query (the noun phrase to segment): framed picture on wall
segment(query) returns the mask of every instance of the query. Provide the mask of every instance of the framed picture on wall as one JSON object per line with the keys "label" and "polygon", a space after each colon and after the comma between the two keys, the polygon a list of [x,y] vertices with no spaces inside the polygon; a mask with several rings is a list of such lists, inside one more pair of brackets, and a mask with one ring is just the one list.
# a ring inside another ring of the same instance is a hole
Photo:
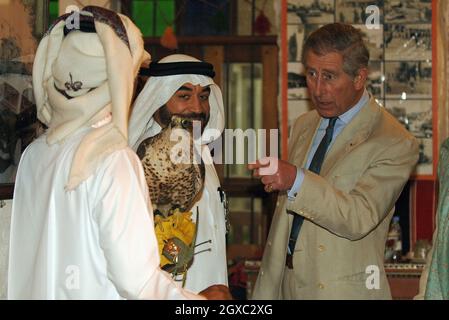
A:
{"label": "framed picture on wall", "polygon": [[299,62],[292,62],[288,64],[288,98],[292,100],[299,99],[307,99],[308,97],[306,80],[305,71],[303,64]]}
{"label": "framed picture on wall", "polygon": [[334,0],[288,0],[288,6],[287,10],[289,15],[289,21],[301,24],[321,24],[330,23],[334,21]]}
{"label": "framed picture on wall", "polygon": [[428,60],[432,59],[432,45],[431,24],[387,24],[384,26],[385,38],[385,60]]}
{"label": "framed picture on wall", "polygon": [[375,5],[379,8],[380,18],[380,23],[382,23],[383,15],[383,5],[382,7],[383,0],[356,0],[358,1],[350,0],[336,0],[335,11],[337,21],[340,22],[354,24],[363,24],[366,19],[367,15],[366,11],[366,7],[371,5]]}
{"label": "framed picture on wall", "polygon": [[311,33],[315,30],[322,26],[322,24],[315,24],[307,25],[297,24],[293,24],[287,26],[288,34],[288,61],[293,62],[301,62],[302,46],[305,38]]}
{"label": "framed picture on wall", "polygon": [[379,61],[370,61],[368,66],[369,70],[368,78],[366,85],[367,91],[373,95],[377,99],[382,102],[384,98],[384,79],[383,62]]}
{"label": "framed picture on wall", "polygon": [[433,170],[433,125],[432,100],[414,100],[409,99],[405,100],[386,100],[386,109],[410,132],[417,138],[419,145],[419,156],[418,163],[415,175],[431,175]]}
{"label": "framed picture on wall", "polygon": [[432,63],[427,61],[397,61],[393,62],[385,62],[386,98],[408,99],[409,98],[432,99]]}
{"label": "framed picture on wall", "polygon": [[382,28],[376,29],[369,29],[363,24],[359,25],[353,25],[362,31],[364,40],[366,44],[370,54],[370,61],[382,60],[384,52],[383,47],[384,43],[383,38],[383,32]]}
{"label": "framed picture on wall", "polygon": [[35,53],[39,41],[47,27],[48,1],[34,0],[36,1],[12,1],[0,2],[0,141],[0,199],[12,198],[14,180],[21,154],[29,143],[35,139],[43,130],[43,125],[36,119],[36,109],[33,94],[31,73]]}
{"label": "framed picture on wall", "polygon": [[390,1],[386,0],[384,3],[384,13],[385,11],[384,22],[387,23],[415,23],[419,22],[432,23],[432,1],[412,0]]}

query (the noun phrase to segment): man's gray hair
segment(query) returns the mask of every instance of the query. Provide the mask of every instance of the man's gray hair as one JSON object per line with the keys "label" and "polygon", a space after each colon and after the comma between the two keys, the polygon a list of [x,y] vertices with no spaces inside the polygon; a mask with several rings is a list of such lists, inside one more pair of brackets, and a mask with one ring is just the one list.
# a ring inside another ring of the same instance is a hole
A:
{"label": "man's gray hair", "polygon": [[332,23],[324,26],[311,33],[305,41],[302,51],[302,61],[305,66],[306,64],[306,55],[311,49],[314,54],[321,56],[332,52],[336,52],[342,54],[343,60],[343,70],[349,75],[355,77],[360,69],[361,68],[368,67],[369,57],[369,52],[363,40],[363,33],[359,30],[348,24],[338,23]]}

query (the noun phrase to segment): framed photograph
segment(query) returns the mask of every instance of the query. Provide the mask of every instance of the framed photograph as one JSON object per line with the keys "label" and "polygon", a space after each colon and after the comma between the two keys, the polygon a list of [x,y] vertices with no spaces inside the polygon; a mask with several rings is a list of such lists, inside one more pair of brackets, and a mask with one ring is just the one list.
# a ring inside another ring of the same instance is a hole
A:
{"label": "framed photograph", "polygon": [[371,5],[376,5],[379,9],[380,17],[380,23],[383,23],[382,19],[383,17],[383,0],[356,0],[358,1],[350,0],[336,0],[336,10],[335,8],[337,22],[340,22],[354,24],[364,24],[367,17],[366,8]]}
{"label": "framed photograph", "polygon": [[32,1],[17,0],[13,1],[0,2],[0,130],[0,199],[7,199],[12,198],[14,181],[18,164],[22,153],[28,144],[32,141],[43,131],[43,127],[36,117],[36,110],[32,87],[32,66],[36,49],[39,41],[47,27],[48,1],[42,1],[38,0]]}
{"label": "framed photograph", "polygon": [[398,60],[402,61],[411,60],[432,60],[432,43],[431,24],[384,24],[385,40],[385,60]]}
{"label": "framed photograph", "polygon": [[386,109],[411,133],[418,139],[419,145],[419,158],[417,167],[414,175],[433,175],[433,156],[434,152],[433,147],[433,135],[432,104],[432,100],[410,100],[386,100]]}
{"label": "framed photograph", "polygon": [[384,1],[384,10],[385,14],[384,21],[386,23],[420,23],[424,22],[427,23],[431,23],[432,19],[432,1],[412,0],[402,0],[400,1]]}
{"label": "framed photograph", "polygon": [[287,9],[288,23],[313,24],[323,24],[330,23],[334,22],[334,0],[287,0]]}
{"label": "framed photograph", "polygon": [[308,98],[306,79],[304,65],[299,62],[292,62],[288,64],[288,78],[287,76],[288,82],[288,100],[304,99]]}
{"label": "framed photograph", "polygon": [[383,50],[384,43],[383,32],[382,28],[376,29],[368,29],[364,23],[359,25],[354,25],[354,27],[359,29],[362,31],[364,40],[366,44],[370,54],[370,61],[377,60],[383,60],[383,54],[384,48]]}
{"label": "framed photograph", "polygon": [[429,61],[400,61],[396,62],[385,62],[386,98],[401,99],[405,100],[410,98],[415,99],[432,99],[432,63]]}
{"label": "framed photograph", "polygon": [[370,61],[368,66],[369,70],[368,78],[366,84],[367,91],[371,93],[376,99],[380,100],[384,100],[384,79],[383,62],[379,61]]}
{"label": "framed photograph", "polygon": [[288,25],[287,29],[288,35],[288,62],[301,62],[301,57],[303,45],[306,37],[315,30],[323,25],[307,25],[297,24],[295,25]]}
{"label": "framed photograph", "polygon": [[288,25],[287,29],[288,37],[288,62],[293,61],[293,62],[302,60],[301,59],[301,52],[302,46],[304,39],[305,31],[304,33],[305,26],[303,25],[297,24],[299,25]]}

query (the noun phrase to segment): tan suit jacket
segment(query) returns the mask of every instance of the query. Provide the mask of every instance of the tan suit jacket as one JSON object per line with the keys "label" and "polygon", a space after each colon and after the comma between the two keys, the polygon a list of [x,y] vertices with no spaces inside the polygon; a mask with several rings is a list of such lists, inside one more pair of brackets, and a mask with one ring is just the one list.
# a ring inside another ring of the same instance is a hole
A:
{"label": "tan suit jacket", "polygon": [[[372,99],[368,102],[336,138],[323,163],[320,176],[306,170],[303,183],[294,201],[289,201],[285,194],[280,196],[273,218],[258,278],[254,288],[253,299],[392,299],[383,266],[384,248],[388,229],[394,210],[394,205],[418,160],[418,145],[416,139],[404,129],[398,121]],[[309,150],[321,119],[315,109],[298,118],[293,126],[289,146],[289,162],[304,168]],[[293,260],[294,270],[285,269],[285,261],[288,239],[294,214],[302,215],[305,219],[297,241]],[[288,297],[283,295],[282,284],[285,274],[290,273],[290,293]]]}

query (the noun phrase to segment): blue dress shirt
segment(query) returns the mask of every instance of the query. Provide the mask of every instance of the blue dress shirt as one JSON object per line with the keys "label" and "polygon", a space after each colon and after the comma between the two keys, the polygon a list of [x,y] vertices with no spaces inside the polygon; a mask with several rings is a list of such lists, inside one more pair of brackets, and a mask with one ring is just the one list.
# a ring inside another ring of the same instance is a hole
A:
{"label": "blue dress shirt", "polygon": [[[355,106],[350,109],[343,114],[339,116],[335,124],[335,125],[331,142],[328,148],[328,150],[331,148],[336,138],[355,116],[368,101],[369,99],[369,95],[365,88],[365,90],[362,96]],[[307,160],[305,168],[308,168],[317,149],[324,135],[329,122],[329,118],[322,118],[316,134],[313,141]],[[298,168],[296,177],[292,187],[287,193],[289,201],[293,201],[301,187],[304,179],[304,175],[303,168]]]}

